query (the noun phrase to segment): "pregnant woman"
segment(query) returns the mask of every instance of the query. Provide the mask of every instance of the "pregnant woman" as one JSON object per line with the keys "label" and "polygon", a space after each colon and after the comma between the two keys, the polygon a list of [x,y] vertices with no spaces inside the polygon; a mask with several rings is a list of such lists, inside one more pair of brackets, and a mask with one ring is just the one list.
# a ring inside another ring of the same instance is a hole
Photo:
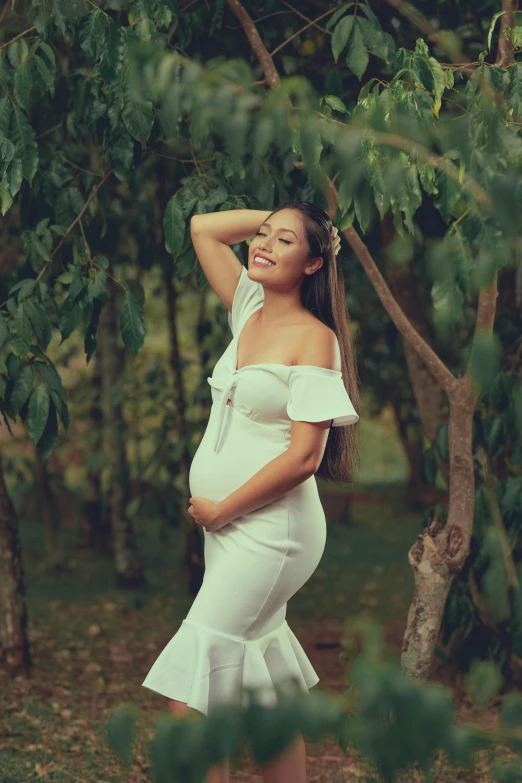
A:
{"label": "pregnant woman", "polygon": [[[228,320],[233,337],[208,379],[213,402],[207,427],[190,466],[190,514],[203,529],[205,568],[203,584],[180,628],[155,661],[142,685],[167,697],[169,709],[176,714],[197,710],[205,715],[218,703],[245,703],[245,688],[252,688],[260,702],[272,706],[277,700],[274,685],[294,684],[306,692],[320,680],[286,620],[287,602],[314,572],[322,557],[326,538],[326,524],[314,474],[329,480],[351,482],[358,460],[356,431],[359,403],[357,375],[347,317],[343,277],[336,258],[340,241],[327,213],[309,202],[291,201],[271,212],[242,209],[194,216],[190,222],[193,245],[209,283],[229,312]],[[292,747],[261,770],[266,783],[306,783],[305,745],[301,734]],[[229,246],[253,237],[248,252],[248,268],[243,267]],[[228,783],[229,763],[211,770],[208,783]]]}

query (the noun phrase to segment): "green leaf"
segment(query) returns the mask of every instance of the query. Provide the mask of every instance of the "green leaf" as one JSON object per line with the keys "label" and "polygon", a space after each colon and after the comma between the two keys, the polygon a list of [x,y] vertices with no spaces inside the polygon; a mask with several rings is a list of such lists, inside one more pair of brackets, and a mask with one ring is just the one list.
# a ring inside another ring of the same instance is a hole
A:
{"label": "green leaf", "polygon": [[323,148],[322,138],[319,130],[313,121],[303,122],[301,126],[300,138],[302,155],[306,168],[310,169],[319,163],[320,158]]}
{"label": "green leaf", "polygon": [[51,390],[56,392],[59,396],[65,399],[66,393],[59,374],[53,366],[45,362],[36,360],[33,365],[37,371],[46,382]]}
{"label": "green leaf", "polygon": [[470,769],[474,766],[474,760],[478,751],[488,746],[490,739],[477,734],[476,730],[470,726],[465,725],[451,726],[449,740],[447,743],[446,750],[450,763]]}
{"label": "green leaf", "polygon": [[268,210],[273,208],[274,204],[275,190],[276,184],[273,176],[270,175],[263,178],[257,189],[256,197],[262,209]]}
{"label": "green leaf", "polygon": [[354,199],[354,205],[355,213],[363,234],[366,234],[371,225],[373,216],[373,212],[369,187],[357,192]]}
{"label": "green leaf", "polygon": [[123,59],[124,43],[118,27],[113,20],[109,18],[104,30],[104,35],[101,43],[99,64],[101,73],[106,80],[113,79],[121,70]]}
{"label": "green leaf", "polygon": [[83,290],[80,296],[73,296],[70,294],[64,302],[61,310],[58,327],[62,337],[61,343],[68,338],[81,322],[85,304]]}
{"label": "green leaf", "polygon": [[516,63],[507,69],[509,75],[508,98],[509,103],[518,117],[522,116],[522,63]]}
{"label": "green leaf", "polygon": [[512,692],[503,697],[499,715],[499,721],[501,729],[508,728],[522,728],[522,696],[520,693]]}
{"label": "green leaf", "polygon": [[38,166],[38,151],[33,130],[22,110],[17,105],[13,104],[13,108],[10,125],[10,138],[14,145],[17,153],[17,157],[21,159],[23,175],[31,185]]}
{"label": "green leaf", "polygon": [[340,55],[347,44],[354,25],[354,16],[346,16],[337,25],[334,31],[331,42],[332,53],[336,64]]}
{"label": "green leaf", "polygon": [[81,49],[94,59],[97,59],[100,45],[104,35],[105,27],[107,23],[107,14],[97,8],[89,12],[84,19],[79,35]]}
{"label": "green leaf", "polygon": [[360,80],[365,72],[369,62],[369,57],[364,40],[360,20],[355,18],[347,46],[346,61],[347,65]]}
{"label": "green leaf", "polygon": [[41,57],[35,54],[32,59],[41,78],[45,86],[49,91],[52,97],[54,97],[54,85],[55,73],[48,66]]}
{"label": "green leaf", "polygon": [[[33,299],[28,299],[26,303],[27,312],[33,328],[35,332],[43,350],[46,350],[52,338],[52,324],[45,310]],[[21,294],[19,294],[20,299]]]}
{"label": "green leaf", "polygon": [[348,113],[348,110],[341,99],[334,95],[329,95],[325,97],[325,103],[330,106],[333,110],[344,113]]}
{"label": "green leaf", "polygon": [[120,181],[127,182],[131,173],[134,155],[135,142],[133,138],[127,131],[120,122],[111,137],[109,144],[109,153],[112,166],[117,177]]}
{"label": "green leaf", "polygon": [[145,329],[142,311],[134,295],[131,291],[127,291],[123,298],[120,316],[120,328],[123,341],[127,349],[131,355],[136,356],[143,345],[145,334]]}
{"label": "green leaf", "polygon": [[68,285],[72,282],[74,275],[72,271],[67,271],[62,273],[55,278],[57,282]]}
{"label": "green leaf", "polygon": [[165,248],[174,258],[181,253],[185,235],[185,220],[182,208],[178,198],[177,192],[169,200],[166,207],[163,222],[163,226],[165,238]]}
{"label": "green leaf", "polygon": [[87,298],[89,302],[92,302],[95,298],[100,296],[105,290],[107,276],[104,270],[95,270],[89,281],[87,292]]}
{"label": "green leaf", "polygon": [[418,84],[429,92],[434,92],[435,86],[432,70],[426,61],[422,58],[418,56],[413,56],[411,59],[411,72],[413,75],[415,80]]}
{"label": "green leaf", "polygon": [[[512,29],[511,38],[512,42],[515,49],[520,49],[522,46],[522,26],[517,25]],[[504,32],[505,32],[507,28],[504,28]]]}
{"label": "green leaf", "polygon": [[13,286],[9,291],[9,296],[13,296],[18,291],[18,302],[19,302],[31,295],[35,287],[36,283],[36,279],[32,278],[25,278]]}
{"label": "green leaf", "polygon": [[29,400],[28,417],[28,428],[29,436],[33,444],[36,445],[42,436],[49,416],[50,400],[49,388],[46,383],[41,383],[36,386],[31,395]]}
{"label": "green leaf", "polygon": [[9,45],[7,52],[8,59],[13,69],[16,70],[27,59],[28,53],[28,46],[26,42],[23,38],[21,38]]}
{"label": "green leaf", "polygon": [[[101,312],[104,305],[106,304],[108,297],[106,291],[103,295],[93,300],[85,331],[84,340],[84,348],[86,356],[86,363],[88,364],[97,351],[97,343],[96,336]],[[63,416],[59,415],[63,420]]]}
{"label": "green leaf", "polygon": [[342,181],[338,191],[338,203],[342,216],[347,212],[351,205],[353,200],[353,184],[349,176]]}
{"label": "green leaf", "polygon": [[[127,704],[119,704],[112,709],[109,715],[107,727],[107,743],[111,751],[116,754],[126,767],[131,763],[137,725],[139,714],[136,706]],[[159,747],[157,741],[152,752],[158,758]],[[173,739],[180,740],[179,734]],[[162,741],[167,737],[163,734]],[[168,740],[172,739],[172,734]]]}
{"label": "green leaf", "polygon": [[489,53],[491,50],[491,43],[493,31],[497,20],[507,11],[501,11],[493,15],[488,32],[487,43]]}
{"label": "green leaf", "polygon": [[42,41],[39,43],[39,47],[48,59],[51,69],[54,71],[56,67],[56,57],[54,52],[50,45]]}
{"label": "green leaf", "polygon": [[21,63],[15,72],[14,79],[14,91],[15,97],[19,104],[23,109],[28,110],[29,106],[31,89],[33,84],[32,71],[32,61],[28,60]]}
{"label": "green leaf", "polygon": [[432,73],[434,85],[434,95],[435,97],[433,109],[433,114],[437,117],[439,116],[439,112],[441,105],[442,96],[446,87],[446,79],[444,70],[438,61],[434,57],[429,57],[428,64]]}
{"label": "green leaf", "polygon": [[467,694],[475,705],[485,707],[490,701],[499,691],[503,682],[502,676],[497,666],[493,661],[475,659],[473,662],[469,672],[464,678],[464,686]]}
{"label": "green leaf", "polygon": [[37,450],[42,460],[45,461],[55,448],[58,442],[58,426],[56,408],[52,398],[50,402],[48,415],[44,430],[37,444]]}
{"label": "green leaf", "polygon": [[32,327],[29,316],[26,302],[22,301],[19,305],[13,317],[11,334],[12,338],[12,349],[14,354],[19,357],[24,357],[29,351],[32,340]]}
{"label": "green leaf", "polygon": [[133,294],[140,308],[143,309],[145,302],[145,291],[142,285],[139,281],[140,280],[125,278],[124,281],[125,284]]}
{"label": "green leaf", "polygon": [[70,422],[70,418],[67,403],[65,399],[51,389],[50,392],[51,398],[55,406],[56,410],[62,421],[65,430],[67,430]]}
{"label": "green leaf", "polygon": [[17,157],[14,156],[6,170],[6,176],[8,181],[10,195],[13,200],[21,187],[23,179],[22,165],[21,160]]}
{"label": "green leaf", "polygon": [[429,57],[429,50],[428,46],[425,41],[421,38],[416,38],[415,53],[423,57]]}
{"label": "green leaf", "polygon": [[9,378],[10,377],[14,376],[17,370],[22,363],[21,359],[12,352],[7,355],[5,362]]}
{"label": "green leaf", "polygon": [[369,20],[358,16],[358,20],[362,30],[366,47],[371,52],[381,59],[388,61],[389,55],[389,42],[384,32],[377,21]]}
{"label": "green leaf", "polygon": [[6,97],[0,98],[0,133],[4,135],[4,136],[8,136],[8,134],[12,109],[12,102]]}
{"label": "green leaf", "polygon": [[151,101],[145,101],[134,94],[127,81],[124,93],[124,100],[122,114],[123,120],[128,131],[132,137],[145,144],[149,138],[154,120]]}
{"label": "green leaf", "polygon": [[11,195],[9,184],[6,173],[5,172],[0,183],[0,192],[1,210],[3,217],[13,204],[13,199]]}
{"label": "green leaf", "polygon": [[469,360],[470,366],[471,379],[474,385],[480,389],[488,389],[499,371],[502,353],[500,340],[497,334],[489,332],[485,330],[478,330],[473,341],[472,347]]}
{"label": "green leaf", "polygon": [[435,183],[436,171],[434,167],[428,164],[418,165],[420,181],[426,193],[430,195],[433,195],[438,193]]}
{"label": "green leaf", "polygon": [[348,2],[343,4],[334,12],[325,25],[325,29],[329,30],[348,9],[354,5],[354,2]]}
{"label": "green leaf", "polygon": [[444,221],[448,223],[454,215],[455,206],[460,196],[461,187],[455,176],[449,176],[443,171],[439,169],[435,179],[435,185],[438,191],[434,199],[434,203]]}
{"label": "green leaf", "polygon": [[16,416],[30,396],[34,378],[34,372],[31,364],[25,364],[19,371],[15,377],[10,399],[10,414]]}
{"label": "green leaf", "polygon": [[0,348],[2,348],[8,337],[9,333],[6,320],[2,313],[0,311]]}
{"label": "green leaf", "polygon": [[226,201],[228,197],[228,192],[226,188],[222,185],[218,185],[218,187],[213,189],[205,198],[203,201],[204,205],[211,211],[215,207],[220,204]]}

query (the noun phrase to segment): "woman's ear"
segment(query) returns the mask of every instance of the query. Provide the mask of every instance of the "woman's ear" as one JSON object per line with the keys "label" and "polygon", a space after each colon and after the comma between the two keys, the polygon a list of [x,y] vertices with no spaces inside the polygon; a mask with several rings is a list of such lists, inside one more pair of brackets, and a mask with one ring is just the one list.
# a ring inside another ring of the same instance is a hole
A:
{"label": "woman's ear", "polygon": [[322,257],[316,257],[310,261],[308,266],[305,269],[305,274],[309,275],[314,273],[323,266],[324,261],[323,261]]}

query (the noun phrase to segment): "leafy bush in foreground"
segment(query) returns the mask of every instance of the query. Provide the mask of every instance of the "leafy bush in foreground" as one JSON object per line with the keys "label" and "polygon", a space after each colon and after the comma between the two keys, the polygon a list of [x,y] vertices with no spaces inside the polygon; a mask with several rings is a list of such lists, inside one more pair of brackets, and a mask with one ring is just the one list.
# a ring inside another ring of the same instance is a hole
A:
{"label": "leafy bush in foreground", "polygon": [[[155,735],[150,744],[150,753],[154,778],[159,783],[203,783],[208,770],[228,757],[233,760],[247,746],[257,764],[265,764],[289,746],[300,731],[307,740],[316,742],[325,737],[334,737],[344,753],[351,744],[363,759],[373,765],[384,782],[394,781],[400,772],[416,764],[428,779],[436,756],[441,750],[450,764],[473,768],[475,752],[500,744],[516,754],[511,763],[494,766],[492,773],[498,781],[519,781],[522,771],[522,695],[509,693],[503,700],[498,730],[487,730],[475,724],[456,725],[455,707],[449,690],[435,683],[416,684],[401,672],[399,663],[385,653],[380,627],[371,621],[357,622],[353,628],[363,633],[365,649],[355,659],[350,669],[350,685],[344,696],[331,695],[317,688],[306,695],[287,688],[279,689],[280,703],[273,707],[262,706],[250,691],[242,706],[223,705],[211,710],[207,718],[199,714],[190,719],[164,714],[157,718]],[[107,738],[108,745],[126,765],[130,763],[137,711],[134,705],[121,704],[113,710],[109,718]],[[468,693],[477,705],[485,705],[498,690],[500,682],[497,668],[492,664],[474,666],[467,683]]]}

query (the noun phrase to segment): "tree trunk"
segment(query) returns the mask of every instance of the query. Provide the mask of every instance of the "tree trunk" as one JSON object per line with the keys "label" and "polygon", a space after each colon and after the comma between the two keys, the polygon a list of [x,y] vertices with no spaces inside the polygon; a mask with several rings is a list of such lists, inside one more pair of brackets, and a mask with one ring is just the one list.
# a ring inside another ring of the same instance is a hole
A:
{"label": "tree trunk", "polygon": [[177,295],[170,270],[165,270],[164,274],[170,343],[170,363],[174,378],[174,390],[178,435],[183,445],[181,460],[181,478],[187,500],[186,509],[182,516],[180,528],[184,537],[184,550],[182,560],[182,567],[189,586],[190,594],[196,595],[202,584],[204,568],[203,545],[201,531],[192,518],[188,513],[188,499],[191,495],[188,481],[191,459],[186,413],[186,402],[177,329]]}
{"label": "tree trunk", "polygon": [[27,630],[28,619],[27,615],[25,580],[17,516],[12,502],[7,491],[2,464],[0,459],[0,643],[3,665],[12,672],[21,671],[27,675],[33,669]]}
{"label": "tree trunk", "polygon": [[408,557],[414,572],[415,584],[414,596],[409,610],[406,631],[404,636],[401,660],[403,671],[412,678],[422,679],[427,677],[440,628],[443,612],[451,584],[463,565],[469,552],[473,523],[475,487],[472,450],[472,423],[477,397],[467,377],[457,381],[458,387],[451,397],[449,428],[450,470],[450,487],[448,517],[445,527],[436,514],[411,548]]}
{"label": "tree trunk", "polygon": [[[427,367],[421,356],[406,339],[403,339],[404,354],[424,434],[430,443],[434,441],[439,425],[448,421],[449,411],[447,396],[436,379]],[[392,213],[388,211],[381,223],[381,232],[385,253],[387,281],[392,294],[403,312],[417,332],[422,336],[426,343],[430,344],[430,332],[422,308],[421,299],[410,263],[398,268],[391,263],[388,250],[395,233]],[[436,455],[439,471],[448,483],[448,468]]]}
{"label": "tree trunk", "polygon": [[109,464],[108,505],[110,513],[116,582],[120,587],[135,587],[145,585],[145,580],[138,554],[135,532],[132,523],[126,516],[126,507],[128,499],[128,469],[125,448],[125,423],[120,399],[121,391],[121,381],[124,365],[123,355],[118,346],[118,323],[116,301],[116,283],[108,277],[107,285],[108,301],[100,316],[100,336],[102,379],[102,406],[104,422],[104,440],[105,452]]}
{"label": "tree trunk", "polygon": [[514,64],[515,60],[514,55],[514,48],[512,40],[512,32],[508,32],[508,39],[504,33],[507,27],[512,31],[515,25],[515,19],[514,14],[518,9],[518,0],[502,0],[502,8],[503,14],[500,18],[500,25],[498,47],[496,66],[506,68]]}
{"label": "tree trunk", "polygon": [[[89,468],[87,472],[84,504],[81,516],[80,531],[80,547],[86,549],[93,549],[101,554],[108,554],[112,553],[110,510],[103,498],[103,490],[100,473],[95,469]],[[104,423],[101,398],[102,392],[102,364],[100,352],[97,352],[93,358],[94,366],[92,381],[93,396],[90,411],[90,420],[94,437],[91,443],[92,452],[100,454],[103,452],[103,437]]]}
{"label": "tree trunk", "polygon": [[402,443],[409,465],[409,483],[410,497],[417,499],[422,494],[421,469],[422,459],[424,448],[423,434],[422,429],[417,422],[412,421],[412,416],[405,415],[404,410],[406,406],[409,412],[417,408],[415,400],[406,401],[397,397],[392,396],[391,401],[394,411],[397,424],[398,433]]}
{"label": "tree trunk", "polygon": [[49,474],[47,462],[44,462],[38,452],[35,449],[35,475],[38,488],[39,502],[39,512],[44,523],[47,557],[48,562],[51,567],[55,567],[61,562],[61,556],[59,551],[58,534],[60,515],[60,510],[54,498],[49,478]]}

